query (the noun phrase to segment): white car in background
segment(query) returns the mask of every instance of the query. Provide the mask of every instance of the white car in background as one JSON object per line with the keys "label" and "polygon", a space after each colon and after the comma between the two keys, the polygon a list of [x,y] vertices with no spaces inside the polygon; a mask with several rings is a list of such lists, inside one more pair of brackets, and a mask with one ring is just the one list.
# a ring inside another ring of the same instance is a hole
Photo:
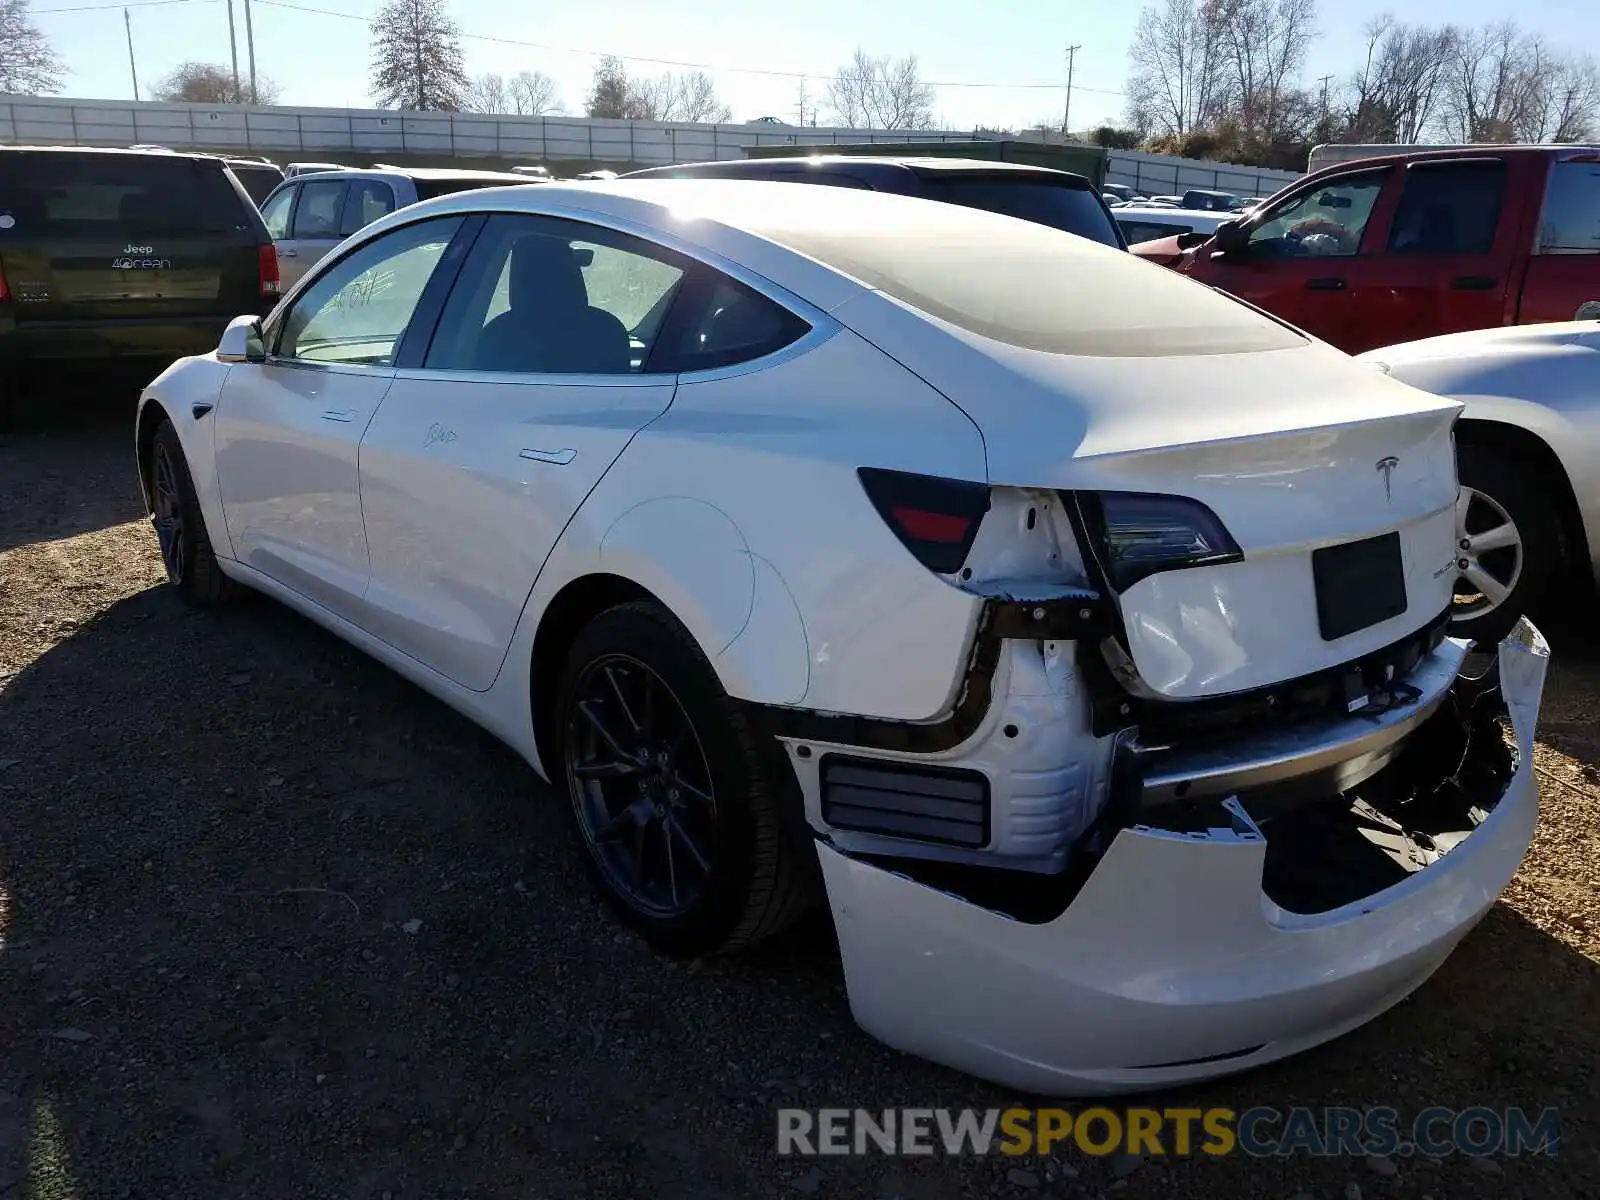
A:
{"label": "white car in background", "polygon": [[1522,859],[1538,815],[1530,750],[1547,652],[1530,626],[1500,646],[1498,676],[1458,679],[1467,646],[1444,636],[1453,577],[1455,404],[1404,386],[1223,295],[1086,239],[977,209],[847,188],[729,181],[645,180],[480,190],[401,209],[354,235],[262,319],[240,317],[213,354],[176,363],[143,393],[135,432],[140,472],[170,580],[181,597],[210,604],[245,586],[278,598],[384,662],[510,743],[565,798],[596,885],[623,920],[671,954],[726,953],[774,933],[814,898],[831,906],[856,1020],[890,1044],[1026,1090],[1070,1094],[1149,1088],[1245,1069],[1329,1039],[1385,1010],[1424,981],[1493,902]]}
{"label": "white car in background", "polygon": [[1208,238],[1220,224],[1236,218],[1237,214],[1225,212],[1180,209],[1161,206],[1130,205],[1116,207],[1113,216],[1130,246],[1174,236],[1196,233]]}
{"label": "white car in background", "polygon": [[1447,335],[1383,348],[1358,356],[1408,384],[1461,402],[1466,406],[1456,432],[1462,488],[1457,517],[1458,582],[1454,602],[1456,632],[1493,642],[1556,587],[1571,582],[1587,587],[1600,575],[1600,321],[1586,320],[1568,323],[1515,326]]}

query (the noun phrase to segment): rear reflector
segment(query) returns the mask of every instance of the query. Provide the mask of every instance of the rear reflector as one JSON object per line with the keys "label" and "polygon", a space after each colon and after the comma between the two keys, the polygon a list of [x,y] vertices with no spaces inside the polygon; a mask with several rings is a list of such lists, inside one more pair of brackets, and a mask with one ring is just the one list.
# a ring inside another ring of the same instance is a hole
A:
{"label": "rear reflector", "polygon": [[260,294],[265,297],[270,296],[274,297],[280,294],[280,275],[275,246],[271,243],[259,246]]}
{"label": "rear reflector", "polygon": [[819,765],[822,819],[836,829],[977,849],[989,844],[990,802],[988,778],[981,773],[843,756],[826,754]]}
{"label": "rear reflector", "polygon": [[929,569],[941,574],[951,574],[961,569],[991,500],[987,484],[871,468],[860,468],[857,475],[875,508],[905,546]]}

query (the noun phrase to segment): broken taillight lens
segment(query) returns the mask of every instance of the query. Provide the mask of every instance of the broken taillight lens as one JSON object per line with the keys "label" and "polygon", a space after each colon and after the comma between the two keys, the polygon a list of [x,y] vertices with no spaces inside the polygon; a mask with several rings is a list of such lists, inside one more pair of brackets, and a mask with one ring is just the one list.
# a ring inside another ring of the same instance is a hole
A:
{"label": "broken taillight lens", "polygon": [[1204,503],[1184,497],[1160,494],[1103,492],[1080,494],[1081,508],[1099,549],[1101,561],[1111,586],[1120,593],[1151,574],[1177,569],[1239,561],[1243,554],[1218,517]]}
{"label": "broken taillight lens", "polygon": [[858,474],[868,498],[902,543],[927,568],[942,575],[958,572],[971,548],[984,514],[988,511],[990,500],[988,484],[872,468],[860,468]]}

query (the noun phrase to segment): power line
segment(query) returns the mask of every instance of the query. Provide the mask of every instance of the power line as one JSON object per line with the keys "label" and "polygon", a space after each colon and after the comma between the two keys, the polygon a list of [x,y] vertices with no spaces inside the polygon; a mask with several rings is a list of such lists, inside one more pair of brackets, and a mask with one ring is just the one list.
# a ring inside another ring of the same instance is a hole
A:
{"label": "power line", "polygon": [[[562,46],[535,41],[464,32],[458,36],[467,40],[594,57],[613,57],[629,62],[672,67],[795,79],[831,77],[832,71],[785,71],[613,53],[609,51]],[[1059,91],[1061,83],[1020,83],[985,81],[954,81],[924,80],[931,87],[1046,90]],[[294,3],[289,0],[254,0],[255,3],[288,10],[349,20],[370,24],[370,19],[354,14]],[[1118,96],[1124,95],[1123,91],[1074,85],[1076,91]],[[177,3],[184,0],[151,0],[151,2]]]}
{"label": "power line", "polygon": [[29,9],[29,16],[59,13],[70,13],[104,11],[121,8],[150,7],[189,3],[213,3],[217,0],[130,0],[126,3],[116,0],[110,3],[39,9]]}

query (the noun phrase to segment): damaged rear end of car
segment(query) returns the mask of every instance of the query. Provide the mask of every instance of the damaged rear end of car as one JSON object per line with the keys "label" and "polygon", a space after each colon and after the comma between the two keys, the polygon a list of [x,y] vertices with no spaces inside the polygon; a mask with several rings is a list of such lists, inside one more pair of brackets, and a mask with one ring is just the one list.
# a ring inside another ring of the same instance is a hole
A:
{"label": "damaged rear end of car", "polygon": [[1249,1068],[1336,1037],[1399,1001],[1429,976],[1491,905],[1520,863],[1538,818],[1531,750],[1549,648],[1526,622],[1497,648],[1446,637],[1454,573],[1454,405],[1383,379],[1264,315],[1180,278],[1091,247],[1070,247],[1050,272],[1052,243],[1019,231],[1016,247],[943,247],[940,262],[887,261],[865,245],[811,247],[871,287],[833,311],[842,323],[916,372],[971,418],[984,437],[987,480],[945,480],[863,467],[862,497],[929,572],[929,585],[968,593],[977,609],[965,674],[936,718],[911,723],[787,709],[764,713],[796,769],[839,936],[852,1012],[862,1027],[890,1045],[1014,1087],[1065,1096],[1148,1089]]}

